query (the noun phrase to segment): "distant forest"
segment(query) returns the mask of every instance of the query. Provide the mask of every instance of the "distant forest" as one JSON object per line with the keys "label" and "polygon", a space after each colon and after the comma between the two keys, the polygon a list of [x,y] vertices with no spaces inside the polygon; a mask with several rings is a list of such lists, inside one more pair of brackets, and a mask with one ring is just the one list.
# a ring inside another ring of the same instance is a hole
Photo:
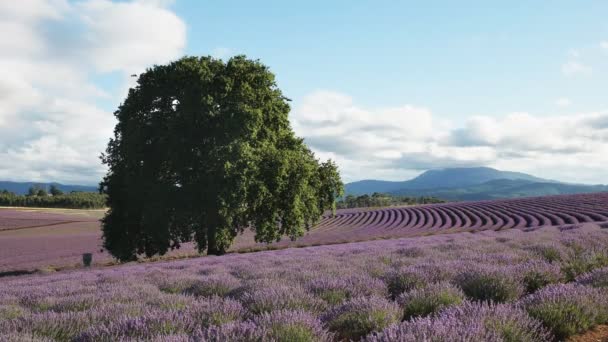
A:
{"label": "distant forest", "polygon": [[435,203],[444,203],[444,200],[434,197],[425,196],[419,197],[403,196],[399,196],[375,192],[371,196],[366,194],[359,196],[348,195],[337,202],[336,207],[340,209],[366,207],[381,207],[403,205],[428,204]]}
{"label": "distant forest", "polygon": [[52,185],[48,192],[44,188],[34,186],[30,188],[27,195],[18,195],[7,190],[0,190],[0,206],[15,207],[61,208],[76,209],[100,209],[106,207],[106,195],[92,192],[76,192],[64,193]]}

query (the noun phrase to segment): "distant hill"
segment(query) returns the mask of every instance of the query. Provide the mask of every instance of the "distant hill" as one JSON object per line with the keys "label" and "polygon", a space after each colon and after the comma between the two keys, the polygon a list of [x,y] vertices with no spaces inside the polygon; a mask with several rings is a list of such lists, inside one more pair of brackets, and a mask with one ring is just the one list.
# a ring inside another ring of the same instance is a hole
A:
{"label": "distant hill", "polygon": [[499,179],[489,181],[484,183],[460,187],[428,189],[403,189],[391,192],[396,195],[417,196],[431,196],[451,201],[462,200],[488,200],[492,199],[524,197],[582,193],[603,192],[608,191],[608,186],[604,185],[589,185],[571,184],[552,182],[540,182],[517,179]]}
{"label": "distant hill", "polygon": [[0,181],[0,190],[7,190],[14,193],[22,195],[27,193],[31,186],[38,185],[48,190],[51,185],[55,185],[62,191],[67,193],[73,191],[93,192],[97,192],[98,190],[97,186],[73,185],[66,185],[58,183],[52,183],[30,182],[18,182]]}
{"label": "distant hill", "polygon": [[452,188],[464,187],[484,183],[489,181],[502,179],[511,180],[525,180],[539,182],[553,183],[553,181],[547,180],[523,173],[506,171],[502,171],[487,167],[473,167],[471,168],[447,168],[427,171],[411,180],[399,181],[364,180],[346,184],[345,189],[346,194],[358,195],[367,194],[371,194],[375,192],[390,193],[403,190],[425,189]]}

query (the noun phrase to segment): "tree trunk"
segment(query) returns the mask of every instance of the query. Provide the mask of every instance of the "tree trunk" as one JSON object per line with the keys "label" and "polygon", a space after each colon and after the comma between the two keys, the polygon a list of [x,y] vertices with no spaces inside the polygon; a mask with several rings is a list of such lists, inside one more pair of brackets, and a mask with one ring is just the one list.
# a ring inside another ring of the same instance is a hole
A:
{"label": "tree trunk", "polygon": [[225,250],[224,249],[219,247],[217,242],[216,233],[216,228],[213,228],[209,227],[207,231],[207,254],[210,255],[221,255],[225,254]]}

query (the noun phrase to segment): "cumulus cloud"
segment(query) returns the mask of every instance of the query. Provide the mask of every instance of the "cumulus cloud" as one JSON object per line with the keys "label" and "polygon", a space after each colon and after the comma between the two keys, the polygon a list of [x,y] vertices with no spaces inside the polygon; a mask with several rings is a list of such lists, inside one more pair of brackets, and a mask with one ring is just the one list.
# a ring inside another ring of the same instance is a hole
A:
{"label": "cumulus cloud", "polygon": [[112,114],[98,105],[109,100],[113,107],[118,101],[116,94],[109,94],[97,86],[93,79],[109,72],[117,72],[127,82],[129,74],[139,72],[151,64],[166,62],[179,56],[185,46],[186,32],[184,23],[167,8],[169,1],[149,1],[115,2],[104,0],[91,0],[74,3],[63,0],[25,0],[16,5],[10,2],[0,2],[0,48],[3,52],[0,58],[0,159],[0,179],[96,183],[105,172],[98,159],[111,135],[115,122]]}
{"label": "cumulus cloud", "polygon": [[462,124],[439,120],[427,108],[409,105],[392,108],[365,108],[356,104],[352,98],[344,94],[328,91],[318,91],[309,95],[293,110],[292,123],[296,131],[321,158],[334,158],[340,166],[345,178],[350,181],[365,178],[406,179],[429,168],[488,165],[505,169],[536,173],[540,176],[576,182],[605,182],[603,166],[608,163],[608,112],[571,114],[566,116],[544,116],[527,113],[510,113],[501,117],[489,116],[473,116]]}
{"label": "cumulus cloud", "polygon": [[604,50],[608,51],[608,41],[603,41],[601,42],[600,43],[600,48],[604,49]]}

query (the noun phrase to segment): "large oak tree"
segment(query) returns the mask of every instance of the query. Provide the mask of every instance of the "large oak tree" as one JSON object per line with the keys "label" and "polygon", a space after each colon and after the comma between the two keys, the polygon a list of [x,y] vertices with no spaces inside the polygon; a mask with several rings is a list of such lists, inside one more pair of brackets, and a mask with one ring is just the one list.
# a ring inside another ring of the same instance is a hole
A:
{"label": "large oak tree", "polygon": [[113,255],[123,261],[136,259],[138,255],[163,254],[185,242],[195,241],[200,251],[216,254],[224,253],[238,234],[248,228],[255,230],[257,241],[273,242],[285,235],[295,239],[300,236],[318,220],[324,210],[335,208],[335,200],[344,190],[336,165],[330,161],[320,163],[300,138],[296,137],[288,120],[290,108],[288,101],[277,87],[274,75],[262,63],[237,56],[226,62],[209,57],[187,57],[167,65],[155,66],[139,76],[137,86],[129,91],[128,97],[115,113],[118,123],[102,160],[109,168],[100,188],[108,195],[109,210],[103,221],[104,247]]}

